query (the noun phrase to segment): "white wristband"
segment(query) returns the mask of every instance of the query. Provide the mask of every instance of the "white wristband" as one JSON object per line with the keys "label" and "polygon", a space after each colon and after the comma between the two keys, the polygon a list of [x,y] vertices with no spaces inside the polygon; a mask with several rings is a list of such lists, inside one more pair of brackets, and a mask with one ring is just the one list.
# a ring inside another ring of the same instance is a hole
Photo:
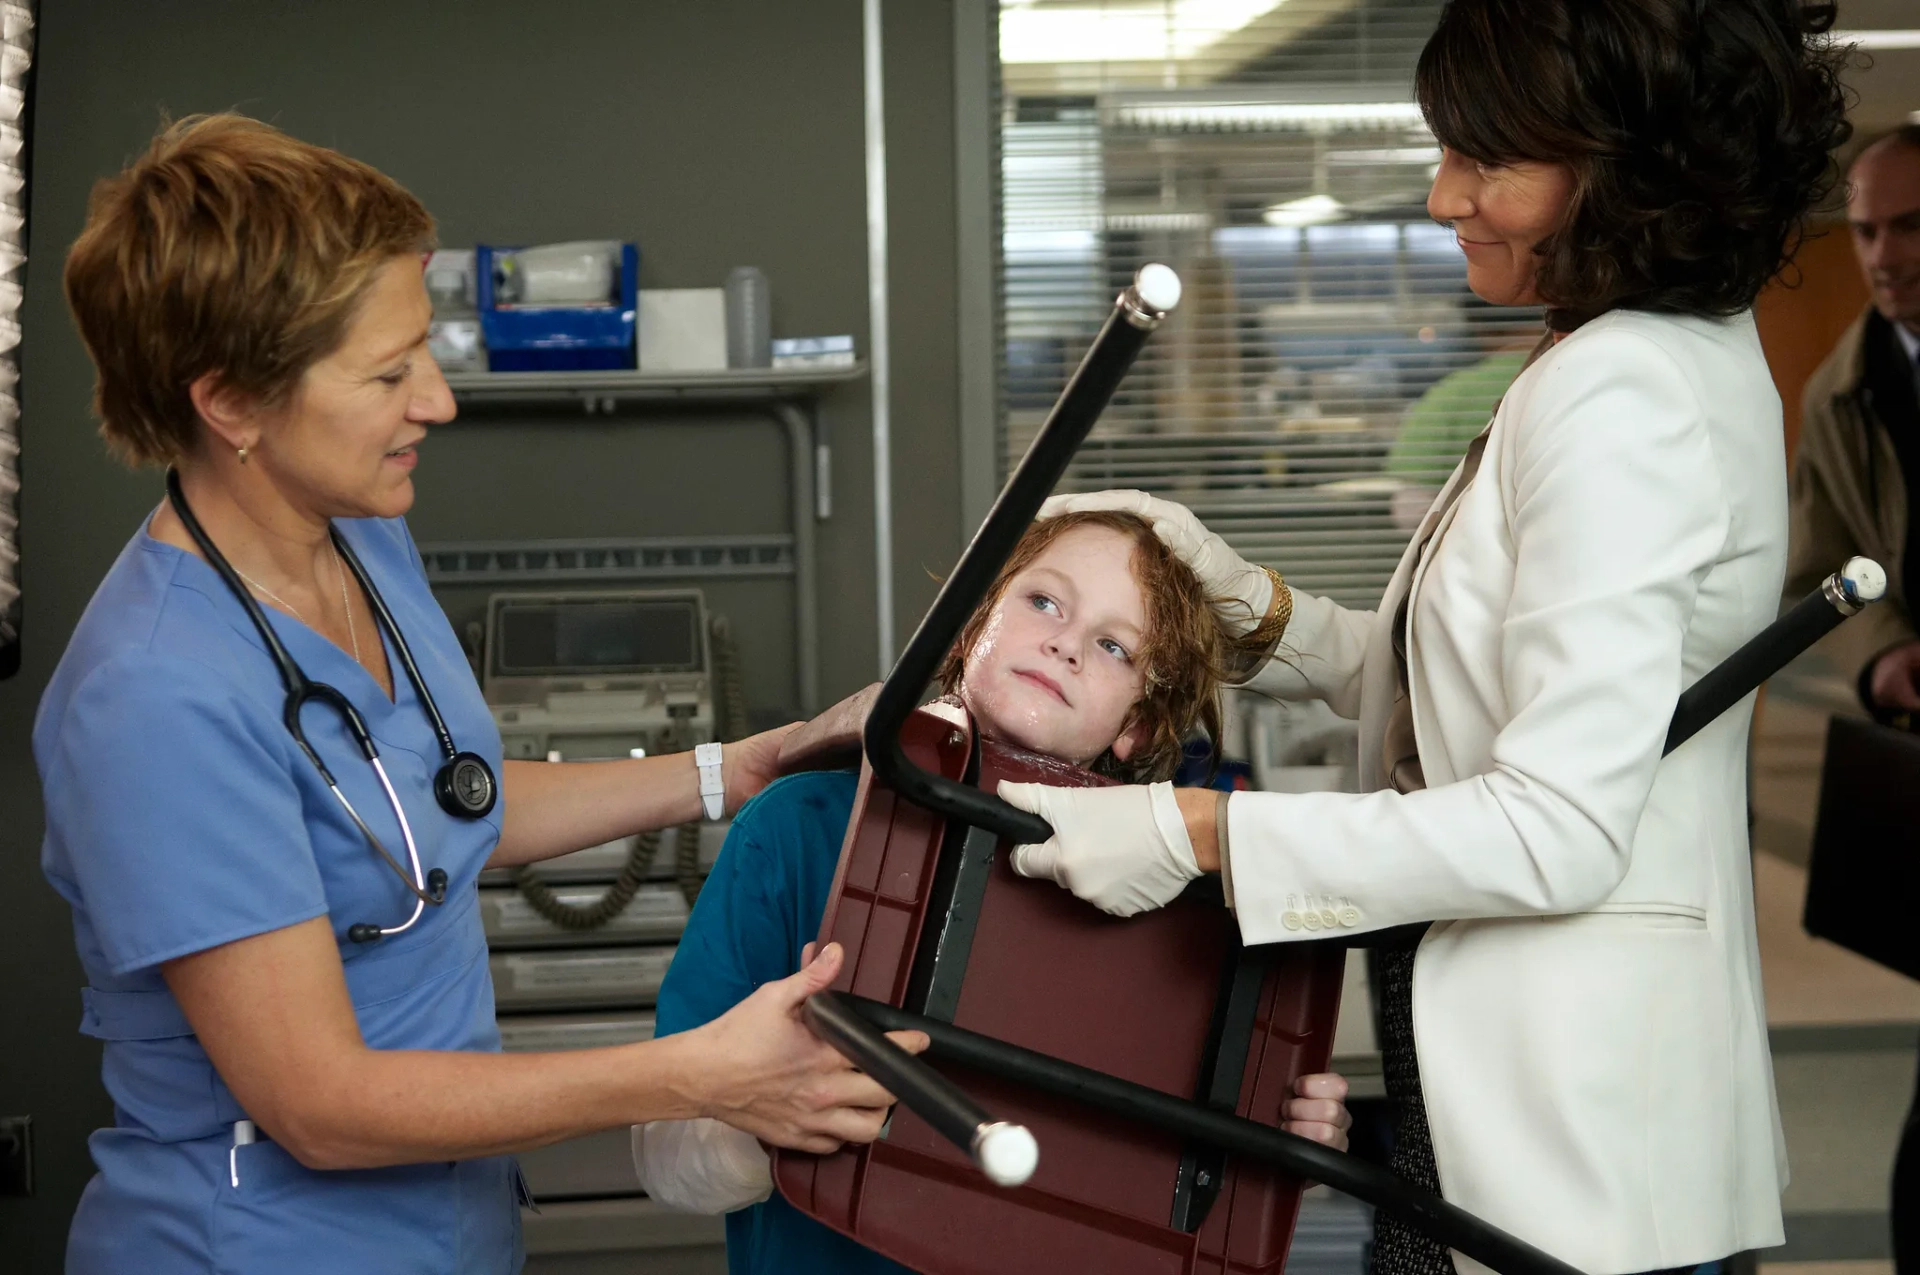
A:
{"label": "white wristband", "polygon": [[697,744],[693,753],[699,776],[700,791],[706,819],[717,820],[723,816],[725,791],[722,769],[723,747],[719,742]]}

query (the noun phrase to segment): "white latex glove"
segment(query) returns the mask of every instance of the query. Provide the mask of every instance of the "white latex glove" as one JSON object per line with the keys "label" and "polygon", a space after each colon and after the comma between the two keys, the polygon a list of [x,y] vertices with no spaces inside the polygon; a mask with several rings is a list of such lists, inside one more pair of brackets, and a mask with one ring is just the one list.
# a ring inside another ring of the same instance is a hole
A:
{"label": "white latex glove", "polygon": [[658,1121],[632,1127],[631,1138],[636,1173],[647,1195],[673,1211],[719,1215],[768,1200],[772,1191],[769,1156],[755,1137],[714,1119],[702,1119]]}
{"label": "white latex glove", "polygon": [[1193,570],[1211,596],[1245,604],[1222,609],[1221,619],[1238,632],[1251,631],[1265,618],[1273,599],[1273,582],[1263,570],[1249,563],[1183,505],[1136,490],[1116,489],[1092,493],[1051,496],[1042,506],[1037,518],[1045,519],[1071,512],[1116,511],[1136,514],[1149,522],[1158,537]]}
{"label": "white latex glove", "polygon": [[1016,846],[1010,861],[1023,876],[1050,879],[1105,912],[1124,917],[1164,906],[1201,874],[1170,783],[1135,786],[1077,788],[1002,782],[997,795],[1016,807],[1040,815],[1054,828],[1054,836],[1045,843]]}

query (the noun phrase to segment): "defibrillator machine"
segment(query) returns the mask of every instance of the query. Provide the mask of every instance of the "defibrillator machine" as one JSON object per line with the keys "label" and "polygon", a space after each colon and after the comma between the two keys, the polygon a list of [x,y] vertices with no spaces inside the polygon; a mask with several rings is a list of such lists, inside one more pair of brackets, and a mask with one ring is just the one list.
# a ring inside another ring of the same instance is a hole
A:
{"label": "defibrillator machine", "polygon": [[[583,762],[679,752],[745,731],[744,703],[729,628],[710,614],[699,589],[500,593],[489,598],[481,651],[483,688],[510,760]],[[480,892],[503,1047],[510,1051],[552,1051],[631,1043],[652,1037],[654,1003],[694,898],[726,835],[724,824],[692,824],[665,832],[621,839],[536,865],[483,873]],[[558,1199],[639,1194],[625,1129],[564,1142],[520,1157],[531,1188],[538,1199]]]}

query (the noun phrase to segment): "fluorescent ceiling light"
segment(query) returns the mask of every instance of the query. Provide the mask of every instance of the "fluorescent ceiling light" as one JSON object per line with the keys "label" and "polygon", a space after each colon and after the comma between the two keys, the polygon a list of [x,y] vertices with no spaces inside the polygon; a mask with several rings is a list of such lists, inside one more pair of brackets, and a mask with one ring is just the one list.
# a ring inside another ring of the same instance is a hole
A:
{"label": "fluorescent ceiling light", "polygon": [[1339,219],[1346,212],[1345,205],[1327,194],[1316,194],[1272,206],[1265,211],[1262,218],[1270,225],[1288,227],[1316,225]]}
{"label": "fluorescent ceiling light", "polygon": [[1069,229],[1008,230],[1003,233],[1003,249],[1010,258],[1034,259],[1039,258],[1077,258],[1094,254],[1100,246],[1096,230]]}
{"label": "fluorescent ceiling light", "polygon": [[1211,224],[1211,218],[1207,212],[1167,210],[1168,211],[1111,212],[1105,215],[1104,224],[1110,230],[1143,232],[1156,231],[1206,230]]}
{"label": "fluorescent ceiling light", "polygon": [[1873,51],[1920,49],[1920,29],[1868,29],[1864,30],[1835,30],[1830,33],[1831,41],[1837,45],[1854,45],[1864,50]]}
{"label": "fluorescent ceiling light", "polygon": [[1205,128],[1224,130],[1303,130],[1325,126],[1424,127],[1424,119],[1417,103],[1408,102],[1295,103],[1163,102],[1122,105],[1115,111],[1118,123],[1140,127]]}
{"label": "fluorescent ceiling light", "polygon": [[1441,160],[1441,149],[1431,146],[1361,148],[1329,151],[1326,158],[1329,164],[1335,166],[1416,165],[1433,166]]}
{"label": "fluorescent ceiling light", "polygon": [[1001,60],[1005,64],[1135,62],[1158,62],[1193,59],[1280,5],[1285,0],[1150,0],[1132,5],[1107,4],[1040,8],[1031,4],[1003,9],[1000,20]]}

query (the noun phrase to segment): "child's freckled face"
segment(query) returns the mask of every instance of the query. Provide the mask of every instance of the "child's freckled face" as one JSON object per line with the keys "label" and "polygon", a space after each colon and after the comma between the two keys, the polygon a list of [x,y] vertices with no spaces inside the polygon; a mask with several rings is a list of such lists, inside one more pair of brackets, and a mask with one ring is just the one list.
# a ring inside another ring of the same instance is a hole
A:
{"label": "child's freckled face", "polygon": [[1144,670],[1134,660],[1146,635],[1146,607],[1132,569],[1135,543],[1120,531],[1090,525],[1065,532],[1008,583],[966,659],[960,694],[985,735],[1084,766],[1111,748],[1122,761],[1137,744],[1130,729],[1123,739],[1122,728],[1144,689]]}

